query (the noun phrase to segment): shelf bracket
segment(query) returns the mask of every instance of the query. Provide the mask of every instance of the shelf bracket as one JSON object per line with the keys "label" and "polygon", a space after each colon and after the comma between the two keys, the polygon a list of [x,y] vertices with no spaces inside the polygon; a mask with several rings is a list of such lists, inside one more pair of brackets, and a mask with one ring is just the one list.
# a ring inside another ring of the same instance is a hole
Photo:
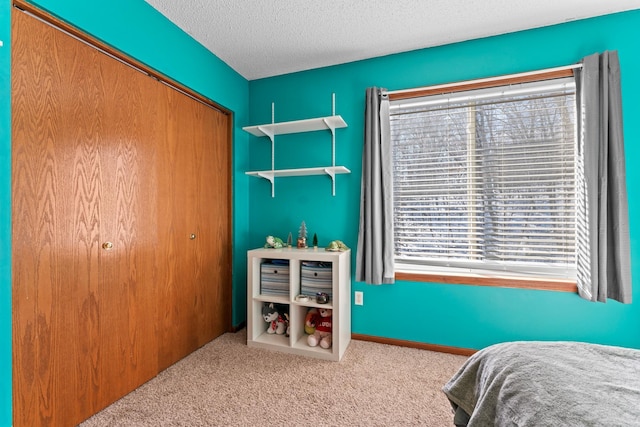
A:
{"label": "shelf bracket", "polygon": [[275,196],[274,191],[274,183],[275,181],[273,172],[269,173],[270,172],[258,172],[257,175],[267,180],[271,183],[271,192],[272,198]]}
{"label": "shelf bracket", "polygon": [[265,126],[257,126],[258,129],[273,142],[274,140],[274,131]]}
{"label": "shelf bracket", "polygon": [[335,170],[332,166],[332,168],[325,168],[324,171],[331,179],[332,183],[332,196],[335,196]]}

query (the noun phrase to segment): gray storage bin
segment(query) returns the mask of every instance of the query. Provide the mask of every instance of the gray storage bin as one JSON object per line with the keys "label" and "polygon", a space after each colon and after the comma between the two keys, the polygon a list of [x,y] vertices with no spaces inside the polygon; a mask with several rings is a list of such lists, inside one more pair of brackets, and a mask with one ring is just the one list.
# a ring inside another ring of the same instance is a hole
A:
{"label": "gray storage bin", "polygon": [[314,296],[319,292],[327,293],[331,298],[332,294],[332,264],[324,262],[311,262],[303,261],[301,265],[301,294],[310,296]]}
{"label": "gray storage bin", "polygon": [[290,281],[289,274],[289,265],[266,262],[261,265],[260,294],[266,295],[289,296],[289,285]]}

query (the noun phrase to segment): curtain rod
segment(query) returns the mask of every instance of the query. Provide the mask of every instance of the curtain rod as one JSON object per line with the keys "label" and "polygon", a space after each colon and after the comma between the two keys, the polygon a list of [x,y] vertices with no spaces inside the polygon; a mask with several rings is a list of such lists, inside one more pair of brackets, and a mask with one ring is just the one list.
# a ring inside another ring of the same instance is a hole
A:
{"label": "curtain rod", "polygon": [[452,83],[448,83],[428,86],[415,88],[390,91],[385,92],[388,94],[398,94],[414,92],[426,90],[431,90],[457,86],[471,84],[490,82],[514,78],[531,76],[548,73],[573,69],[578,69],[582,68],[582,63],[540,70],[519,73],[499,76],[463,81]]}

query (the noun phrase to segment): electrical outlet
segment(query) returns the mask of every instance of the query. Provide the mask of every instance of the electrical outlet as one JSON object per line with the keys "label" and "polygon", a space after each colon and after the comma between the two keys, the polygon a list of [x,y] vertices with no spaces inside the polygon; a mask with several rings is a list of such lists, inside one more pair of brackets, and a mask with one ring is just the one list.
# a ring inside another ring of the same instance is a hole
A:
{"label": "electrical outlet", "polygon": [[355,305],[359,305],[362,306],[363,304],[363,292],[361,291],[355,291],[354,296],[355,302],[354,300]]}

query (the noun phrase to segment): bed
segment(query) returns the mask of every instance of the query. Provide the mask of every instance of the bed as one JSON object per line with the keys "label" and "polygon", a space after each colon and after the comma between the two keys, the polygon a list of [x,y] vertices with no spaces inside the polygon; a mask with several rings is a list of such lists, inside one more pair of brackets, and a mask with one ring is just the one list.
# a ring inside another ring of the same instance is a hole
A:
{"label": "bed", "polygon": [[543,342],[519,341],[497,344],[486,348],[472,355],[442,389],[452,405],[455,426],[537,426],[640,426],[640,350],[576,342]]}

